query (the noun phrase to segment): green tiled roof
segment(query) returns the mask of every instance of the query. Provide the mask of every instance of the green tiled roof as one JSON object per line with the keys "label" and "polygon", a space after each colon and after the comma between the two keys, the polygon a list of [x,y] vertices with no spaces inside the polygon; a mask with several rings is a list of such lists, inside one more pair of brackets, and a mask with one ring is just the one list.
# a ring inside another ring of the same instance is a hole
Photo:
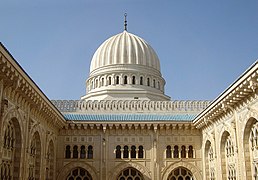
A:
{"label": "green tiled roof", "polygon": [[167,115],[147,114],[64,114],[64,118],[65,116],[66,120],[83,121],[87,121],[91,122],[98,121],[134,121],[132,122],[141,121],[192,121],[195,117],[197,115],[189,114],[179,114]]}

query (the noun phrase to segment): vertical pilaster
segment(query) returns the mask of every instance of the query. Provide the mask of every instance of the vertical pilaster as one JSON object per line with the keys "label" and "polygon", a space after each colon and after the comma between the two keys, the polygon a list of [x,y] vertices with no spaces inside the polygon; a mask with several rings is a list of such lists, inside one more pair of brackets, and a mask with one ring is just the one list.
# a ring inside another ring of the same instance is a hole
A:
{"label": "vertical pilaster", "polygon": [[152,156],[154,156],[150,159],[152,159],[152,163],[153,165],[152,170],[153,174],[152,175],[152,179],[158,180],[160,179],[159,175],[160,177],[159,170],[160,172],[159,166],[160,158],[159,160],[159,155],[157,149],[159,148],[157,143],[158,141],[158,133],[157,126],[154,126],[154,132],[152,136],[152,147],[153,151]]}
{"label": "vertical pilaster", "polygon": [[[29,162],[29,147],[30,149],[29,140],[30,133],[29,129],[30,113],[30,108],[28,108],[27,111],[25,118],[25,123],[24,132],[21,132],[22,136],[21,142],[25,142],[23,143],[22,144],[22,153],[21,162]],[[28,173],[29,163],[21,163],[20,166],[20,177],[25,180],[26,179],[28,178]]]}

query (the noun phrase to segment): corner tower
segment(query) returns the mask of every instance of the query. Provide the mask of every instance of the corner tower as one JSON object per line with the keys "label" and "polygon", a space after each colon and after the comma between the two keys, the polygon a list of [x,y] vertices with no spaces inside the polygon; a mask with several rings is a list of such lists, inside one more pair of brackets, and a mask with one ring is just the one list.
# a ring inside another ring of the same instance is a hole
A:
{"label": "corner tower", "polygon": [[89,78],[86,81],[87,94],[80,99],[89,100],[111,100],[115,99],[128,100],[136,99],[145,100],[170,100],[170,98],[164,94],[164,90],[165,82],[160,71],[160,63],[158,57],[153,49],[146,41],[139,37],[128,32],[126,26],[126,19],[125,21],[125,28],[123,32],[109,38],[96,50],[91,61]]}

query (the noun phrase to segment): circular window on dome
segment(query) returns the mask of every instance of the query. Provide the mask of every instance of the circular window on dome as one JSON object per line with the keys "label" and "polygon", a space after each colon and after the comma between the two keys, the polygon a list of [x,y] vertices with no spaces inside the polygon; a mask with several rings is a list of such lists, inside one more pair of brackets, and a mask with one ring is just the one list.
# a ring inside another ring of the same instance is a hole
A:
{"label": "circular window on dome", "polygon": [[139,171],[134,168],[126,168],[128,169],[124,169],[119,175],[117,179],[118,180],[143,180],[143,176],[142,175]]}

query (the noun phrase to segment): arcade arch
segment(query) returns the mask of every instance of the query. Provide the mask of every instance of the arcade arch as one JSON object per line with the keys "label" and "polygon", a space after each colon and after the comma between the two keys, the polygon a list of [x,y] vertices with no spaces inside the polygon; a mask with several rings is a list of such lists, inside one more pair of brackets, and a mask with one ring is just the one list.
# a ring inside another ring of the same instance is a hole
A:
{"label": "arcade arch", "polygon": [[20,176],[20,169],[21,149],[22,145],[21,128],[17,118],[11,118],[11,120],[7,121],[6,126],[5,124],[2,138],[3,136],[3,145],[2,143],[3,152],[6,156],[2,156],[2,161],[0,167],[0,178],[3,179],[9,179],[18,180]]}
{"label": "arcade arch", "polygon": [[258,148],[257,150],[258,142],[258,120],[252,117],[250,118],[249,118],[246,124],[244,131],[243,139],[244,153],[245,163],[246,175],[247,179],[253,179],[251,178],[257,179],[258,177],[258,172],[257,174],[258,166],[258,162],[254,160],[258,157]]}

